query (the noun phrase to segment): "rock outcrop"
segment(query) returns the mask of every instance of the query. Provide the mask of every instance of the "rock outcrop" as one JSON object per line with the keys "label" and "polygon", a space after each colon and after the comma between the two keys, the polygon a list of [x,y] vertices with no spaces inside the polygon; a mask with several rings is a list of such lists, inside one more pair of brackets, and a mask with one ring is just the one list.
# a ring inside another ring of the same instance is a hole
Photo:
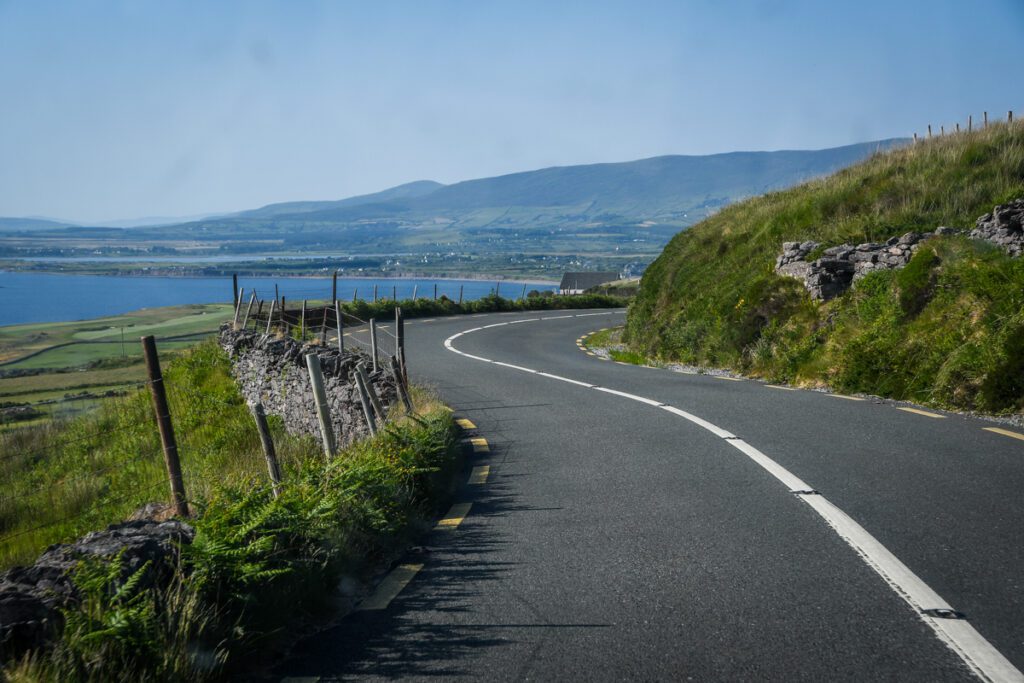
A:
{"label": "rock outcrop", "polygon": [[[776,259],[775,273],[802,280],[811,297],[818,300],[829,300],[841,294],[858,280],[873,271],[900,268],[908,263],[923,241],[936,236],[962,234],[966,231],[942,226],[930,233],[910,232],[898,237],[893,237],[884,243],[845,244],[824,249],[819,258],[809,261],[805,259],[821,245],[814,241],[797,242],[784,242],[782,254]],[[1011,256],[1019,256],[1024,249],[1024,198],[1007,204],[996,206],[992,212],[978,219],[975,229],[970,232],[970,238],[986,240],[1005,248]]]}
{"label": "rock outcrop", "polygon": [[975,229],[971,231],[970,236],[976,239],[982,239],[1000,245],[1012,256],[1016,257],[1024,253],[1024,197],[1007,204],[996,206],[993,211],[980,217],[977,221]]}
{"label": "rock outcrop", "polygon": [[382,367],[375,373],[370,372],[372,365],[369,356],[357,350],[340,351],[319,344],[303,343],[290,337],[266,335],[248,330],[234,330],[225,325],[220,332],[220,344],[231,356],[234,374],[242,394],[249,401],[261,401],[267,413],[280,416],[289,432],[319,437],[320,430],[305,358],[307,354],[313,353],[320,358],[336,442],[342,446],[369,434],[357,388],[349,377],[359,362],[364,362],[372,384],[383,404],[394,404],[398,398],[392,377]]}
{"label": "rock outcrop", "polygon": [[32,566],[11,568],[0,575],[0,661],[8,660],[30,649],[44,647],[58,634],[62,621],[60,608],[74,603],[79,597],[71,578],[73,570],[83,559],[94,558],[111,559],[120,555],[122,571],[121,578],[125,580],[146,564],[150,563],[143,581],[151,584],[170,574],[175,565],[179,546],[192,542],[195,533],[190,526],[178,520],[161,522],[138,520],[111,525],[106,530],[90,533],[73,543],[51,546]]}

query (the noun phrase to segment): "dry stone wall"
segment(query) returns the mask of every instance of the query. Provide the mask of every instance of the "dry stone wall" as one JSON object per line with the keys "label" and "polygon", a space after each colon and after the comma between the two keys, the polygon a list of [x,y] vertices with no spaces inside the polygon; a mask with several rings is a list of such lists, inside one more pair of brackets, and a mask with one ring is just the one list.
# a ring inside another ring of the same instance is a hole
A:
{"label": "dry stone wall", "polygon": [[270,336],[251,331],[235,330],[226,325],[221,331],[220,343],[232,359],[233,373],[246,400],[263,402],[266,413],[281,416],[289,433],[306,434],[319,438],[320,429],[305,357],[313,353],[320,359],[336,442],[341,446],[369,434],[357,388],[350,378],[358,362],[364,362],[371,382],[384,405],[396,404],[397,395],[392,376],[381,367],[375,374],[368,355],[358,350],[339,351],[319,344],[303,343],[289,337]]}
{"label": "dry stone wall", "polygon": [[[783,243],[783,250],[776,260],[775,273],[802,280],[811,297],[818,300],[829,300],[843,293],[858,280],[873,271],[900,268],[908,263],[924,241],[938,235],[962,234],[967,231],[942,226],[930,233],[910,232],[882,243],[845,244],[824,249],[819,258],[809,261],[806,257],[819,248],[820,244],[813,241]],[[979,218],[969,237],[991,242],[1003,248],[1013,257],[1019,256],[1024,250],[1024,198],[1007,204],[996,206],[992,212]]]}

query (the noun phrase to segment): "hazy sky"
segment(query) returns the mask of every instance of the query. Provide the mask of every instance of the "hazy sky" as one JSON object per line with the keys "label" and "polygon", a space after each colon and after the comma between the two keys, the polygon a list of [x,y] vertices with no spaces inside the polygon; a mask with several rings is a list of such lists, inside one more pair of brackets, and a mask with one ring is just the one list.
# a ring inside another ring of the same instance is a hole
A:
{"label": "hazy sky", "polygon": [[633,159],[666,154],[826,147],[897,136],[991,112],[1024,109],[1024,0],[690,1],[665,2],[278,2],[52,2],[0,0],[0,216],[40,215],[87,221],[146,216],[176,216],[251,208],[276,201],[340,198],[424,178],[446,182],[548,166]]}

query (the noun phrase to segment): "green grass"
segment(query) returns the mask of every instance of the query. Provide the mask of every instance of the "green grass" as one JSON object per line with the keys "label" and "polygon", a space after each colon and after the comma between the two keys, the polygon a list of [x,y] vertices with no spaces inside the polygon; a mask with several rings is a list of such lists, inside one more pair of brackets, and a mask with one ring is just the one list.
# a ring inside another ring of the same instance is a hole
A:
{"label": "green grass", "polygon": [[[84,599],[66,610],[64,635],[52,651],[40,652],[4,671],[13,680],[193,680],[223,678],[251,664],[281,641],[291,621],[324,613],[341,575],[366,577],[387,557],[425,528],[450,490],[456,461],[456,430],[449,411],[422,390],[416,390],[419,419],[397,418],[379,436],[352,444],[328,464],[316,439],[288,435],[277,418],[271,418],[271,429],[286,482],[280,499],[273,498],[253,420],[230,374],[230,361],[212,340],[173,360],[164,372],[196,532],[196,542],[185,548],[179,573],[171,583],[154,584],[145,576],[126,584],[119,564],[84,565],[74,577]],[[0,466],[5,484],[0,499],[0,568],[31,561],[43,548],[122,519],[147,502],[168,500],[167,482],[148,393],[108,401],[98,412],[68,421],[0,435]]]}
{"label": "green grass", "polygon": [[144,309],[120,315],[80,321],[45,323],[33,323],[0,327],[0,362],[8,362],[32,353],[61,344],[77,341],[120,341],[123,327],[126,346],[138,346],[139,337],[149,334],[162,338],[216,331],[220,323],[230,319],[234,310],[229,304],[194,304],[189,305]]}
{"label": "green grass", "polygon": [[113,386],[133,383],[141,381],[145,378],[145,370],[142,362],[125,367],[106,369],[85,370],[65,373],[41,374],[0,378],[0,400],[29,393],[52,390],[75,391],[100,386]]}
{"label": "green grass", "polygon": [[771,380],[873,393],[945,407],[1000,413],[1020,412],[1024,404],[1024,259],[1012,259],[995,247],[959,236],[932,239],[903,271],[872,274],[840,298],[824,304],[812,301],[798,281],[774,275],[773,266],[783,241],[819,240],[824,246],[883,240],[910,231],[931,231],[941,225],[968,229],[996,204],[1024,196],[1024,126],[1000,124],[982,131],[945,136],[879,155],[829,177],[735,204],[675,237],[646,272],[628,316],[627,337],[632,349],[645,356],[700,365],[726,367]]}

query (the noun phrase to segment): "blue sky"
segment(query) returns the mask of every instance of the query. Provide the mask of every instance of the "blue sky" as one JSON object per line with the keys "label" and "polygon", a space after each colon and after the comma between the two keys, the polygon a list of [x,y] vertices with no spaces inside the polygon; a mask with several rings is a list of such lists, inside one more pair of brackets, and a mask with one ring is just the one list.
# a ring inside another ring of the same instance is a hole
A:
{"label": "blue sky", "polygon": [[86,221],[147,216],[178,216],[251,208],[276,201],[341,198],[423,178],[447,182],[555,165],[627,160],[665,154],[703,154],[736,150],[807,149],[899,136],[980,115],[1024,108],[1024,2],[1018,0],[839,2],[788,0],[641,2],[90,2],[0,2],[0,216],[44,215]]}

